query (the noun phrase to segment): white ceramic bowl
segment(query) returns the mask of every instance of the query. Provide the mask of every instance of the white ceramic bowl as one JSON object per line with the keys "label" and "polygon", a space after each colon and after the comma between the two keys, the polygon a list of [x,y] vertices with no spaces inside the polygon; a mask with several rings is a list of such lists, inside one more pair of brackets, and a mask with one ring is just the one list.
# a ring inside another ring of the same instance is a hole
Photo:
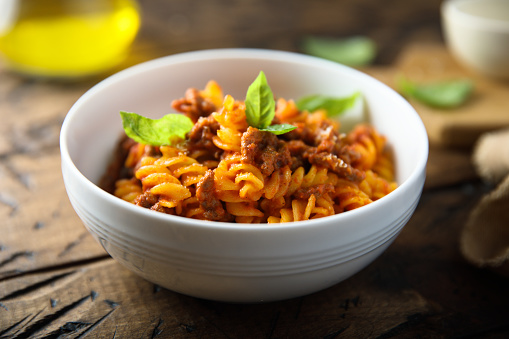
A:
{"label": "white ceramic bowl", "polygon": [[505,0],[447,0],[442,3],[441,9],[444,38],[453,55],[464,65],[484,75],[496,78],[509,79],[509,1]]}
{"label": "white ceramic bowl", "polygon": [[[402,97],[380,82],[356,70],[322,59],[285,52],[247,49],[226,49],[193,52],[161,58],[138,65],[114,75],[98,84],[82,96],[69,111],[61,130],[61,149],[63,178],[71,203],[87,228],[113,258],[140,276],[169,289],[196,297],[229,302],[262,302],[297,297],[329,287],[351,276],[369,264],[387,248],[410,218],[419,200],[425,178],[428,147],[426,131],[416,112]],[[243,100],[248,86],[256,77],[260,70],[264,71],[275,95],[289,99],[316,93],[342,96],[358,91],[363,93],[370,121],[387,137],[395,152],[398,188],[387,196],[365,207],[338,215],[315,220],[274,225],[260,224],[252,225],[201,221],[159,213],[130,204],[103,191],[96,184],[105,169],[121,131],[120,110],[132,111],[155,118],[170,112],[171,99],[180,98],[188,87],[202,88],[210,78],[216,80],[228,94]]]}

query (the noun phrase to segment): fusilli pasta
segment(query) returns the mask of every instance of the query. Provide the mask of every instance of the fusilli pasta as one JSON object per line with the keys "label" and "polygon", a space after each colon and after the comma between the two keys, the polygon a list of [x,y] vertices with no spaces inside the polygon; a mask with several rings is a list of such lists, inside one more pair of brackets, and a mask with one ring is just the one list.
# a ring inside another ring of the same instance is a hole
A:
{"label": "fusilli pasta", "polygon": [[246,120],[245,103],[227,95],[223,98],[222,90],[216,82],[210,81],[203,90],[189,89],[184,98],[172,102],[173,107],[191,118],[195,126],[186,139],[173,146],[150,146],[134,142],[126,137],[122,140],[123,147],[128,149],[119,173],[108,174],[116,177],[115,187],[109,190],[117,196],[134,204],[161,212],[192,218],[243,223],[274,223],[298,221],[324,217],[362,207],[392,192],[398,186],[394,181],[394,163],[385,138],[378,133],[375,128],[366,124],[360,125],[345,135],[339,133],[339,123],[328,118],[325,111],[308,112],[299,110],[293,100],[276,99],[275,120],[279,123],[290,124],[297,127],[293,131],[278,136],[249,126]]}

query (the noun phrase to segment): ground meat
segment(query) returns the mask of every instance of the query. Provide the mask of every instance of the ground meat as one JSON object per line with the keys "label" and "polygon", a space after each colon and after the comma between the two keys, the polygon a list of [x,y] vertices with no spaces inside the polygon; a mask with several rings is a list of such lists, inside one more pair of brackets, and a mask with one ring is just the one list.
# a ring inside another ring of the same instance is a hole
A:
{"label": "ground meat", "polygon": [[158,197],[153,195],[148,191],[147,191],[137,197],[134,201],[134,204],[145,208],[150,208],[155,205],[158,201]]}
{"label": "ground meat", "polygon": [[174,208],[170,208],[165,206],[160,205],[160,204],[158,201],[157,203],[153,205],[150,209],[155,211],[160,212],[167,214],[175,215],[175,211]]}
{"label": "ground meat", "polygon": [[291,156],[291,160],[290,169],[293,171],[300,167],[307,167],[307,161],[304,157],[308,150],[314,147],[305,144],[302,140],[291,140],[287,142],[287,146],[289,150]]}
{"label": "ground meat", "polygon": [[133,173],[132,169],[127,169],[124,167],[124,163],[127,156],[131,147],[137,143],[128,137],[124,134],[119,141],[113,154],[113,157],[110,162],[104,175],[100,178],[99,186],[106,191],[110,193],[113,193],[115,189],[115,184],[118,179],[133,177]]}
{"label": "ground meat", "polygon": [[314,130],[304,123],[292,123],[297,128],[289,132],[281,135],[282,139],[287,140],[299,140],[303,141],[307,145],[315,146],[315,142],[316,136]]}
{"label": "ground meat", "polygon": [[200,117],[191,130],[188,134],[189,141],[188,146],[189,151],[200,150],[205,150],[213,154],[214,158],[218,159],[221,151],[212,141],[213,136],[217,135],[217,131],[220,127],[219,123],[216,121],[212,115],[205,117]]}
{"label": "ground meat", "polygon": [[327,125],[327,127],[320,129],[317,134],[316,138],[318,146],[316,148],[316,153],[320,153],[325,152],[335,155],[341,159],[348,164],[352,164],[352,163],[360,158],[360,154],[351,147],[346,139],[346,136],[337,132],[331,125]]}
{"label": "ground meat", "polygon": [[134,202],[135,205],[150,209],[155,211],[164,213],[169,214],[175,214],[174,209],[160,205],[158,197],[152,194],[148,191],[146,191],[135,199]]}
{"label": "ground meat", "polygon": [[334,126],[326,122],[324,122],[317,128],[313,128],[303,123],[293,123],[297,128],[281,136],[281,138],[290,142],[297,141],[301,141],[309,147],[316,147],[318,152],[327,152],[339,155],[344,147],[348,144],[344,134],[339,133],[334,127]]}
{"label": "ground meat", "polygon": [[242,135],[241,142],[241,150],[242,162],[255,165],[260,169],[263,175],[268,176],[277,170],[291,163],[291,157],[290,152],[285,142],[278,139],[276,135],[270,132],[262,131],[252,127],[248,127],[247,131]]}
{"label": "ground meat", "polygon": [[210,101],[202,97],[197,89],[193,88],[189,88],[185,93],[185,97],[180,99],[174,100],[170,105],[176,110],[183,113],[191,119],[195,123],[201,117],[209,116],[212,112],[216,111],[215,105]]}
{"label": "ground meat", "polygon": [[322,129],[320,129],[316,132],[315,139],[315,143],[317,146],[317,152],[325,152],[334,153],[342,146],[341,138],[340,134],[334,129],[332,125],[328,125]]}
{"label": "ground meat", "polygon": [[159,147],[150,145],[145,145],[145,150],[142,157],[148,156],[153,157],[160,157],[162,154]]}
{"label": "ground meat", "polygon": [[215,193],[214,174],[214,170],[208,170],[202,179],[198,182],[196,192],[196,196],[199,200],[200,204],[205,211],[204,213],[204,217],[209,220],[220,221],[233,221],[233,216],[226,212],[223,206],[221,201],[216,197]]}
{"label": "ground meat", "polygon": [[349,164],[342,159],[335,155],[330,153],[324,152],[318,153],[312,153],[307,155],[307,158],[310,163],[313,164],[324,167],[339,175],[341,177],[343,177],[355,182],[359,182],[363,180],[365,176],[363,172],[359,170],[354,168]]}
{"label": "ground meat", "polygon": [[286,143],[290,153],[292,156],[305,154],[304,153],[309,149],[313,147],[308,145],[307,145],[301,140],[291,140]]}
{"label": "ground meat", "polygon": [[337,156],[347,163],[349,164],[353,164],[358,160],[361,158],[361,154],[349,145],[344,145],[333,153],[333,154]]}
{"label": "ground meat", "polygon": [[316,195],[314,196],[318,199],[323,195],[334,191],[334,187],[332,184],[328,183],[329,184],[321,184],[309,187],[303,188],[298,189],[293,195],[295,198],[308,200],[311,195]]}

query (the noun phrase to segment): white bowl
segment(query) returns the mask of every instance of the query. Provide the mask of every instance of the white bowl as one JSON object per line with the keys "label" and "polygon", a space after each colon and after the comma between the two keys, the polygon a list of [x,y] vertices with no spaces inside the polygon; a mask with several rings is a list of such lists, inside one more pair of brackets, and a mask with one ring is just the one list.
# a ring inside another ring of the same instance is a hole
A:
{"label": "white bowl", "polygon": [[[322,59],[286,52],[248,49],[226,49],[193,52],[161,58],[129,68],[99,83],[82,96],[69,111],[61,130],[61,149],[63,178],[70,201],[87,228],[112,257],[129,269],[150,281],[177,292],[197,297],[228,302],[260,302],[286,299],[311,293],[331,286],[351,276],[369,264],[387,248],[410,218],[418,203],[424,182],[428,148],[426,131],[417,113],[402,97],[380,82],[356,70]],[[359,209],[326,218],[283,224],[241,224],[200,221],[156,212],[133,205],[103,191],[96,184],[103,173],[121,132],[120,110],[132,111],[155,118],[169,112],[171,99],[180,98],[188,87],[202,88],[210,78],[216,80],[226,93],[242,100],[249,84],[255,79],[260,70],[264,71],[275,95],[288,99],[316,93],[342,96],[358,91],[363,93],[370,121],[386,136],[395,153],[398,188],[387,196]]]}
{"label": "white bowl", "polygon": [[443,28],[445,41],[453,54],[462,64],[486,76],[505,79],[509,78],[509,1],[505,0],[447,0],[442,3],[441,11]]}

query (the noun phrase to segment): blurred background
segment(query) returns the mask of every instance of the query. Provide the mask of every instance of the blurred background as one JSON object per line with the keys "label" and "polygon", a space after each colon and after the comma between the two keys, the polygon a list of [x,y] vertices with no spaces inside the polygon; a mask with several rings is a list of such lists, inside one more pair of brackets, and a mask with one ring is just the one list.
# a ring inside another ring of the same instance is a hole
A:
{"label": "blurred background", "polygon": [[441,0],[417,1],[391,0],[387,1],[369,0],[318,0],[314,1],[250,0],[230,1],[226,0],[192,1],[139,0],[142,11],[142,25],[136,47],[139,52],[147,51],[169,53],[205,48],[230,47],[250,47],[301,51],[300,45],[303,38],[309,35],[314,35],[341,38],[361,35],[373,39],[377,46],[377,55],[375,62],[379,64],[387,64],[392,62],[401,48],[409,42],[416,40],[425,41],[441,41],[440,10]]}
{"label": "blurred background", "polygon": [[[377,46],[372,62],[381,66],[392,63],[402,48],[410,42],[421,41],[442,41],[440,18],[440,0],[421,1],[333,0],[300,1],[266,0],[213,0],[209,1],[163,0],[2,0],[0,10],[0,51],[4,54],[3,63],[23,73],[47,76],[71,77],[116,71],[127,66],[160,56],[193,50],[229,47],[251,47],[304,52],[302,42],[306,37],[313,36],[341,39],[357,36],[368,38]],[[51,65],[39,65],[46,58]],[[72,62],[80,65],[73,69]]]}

